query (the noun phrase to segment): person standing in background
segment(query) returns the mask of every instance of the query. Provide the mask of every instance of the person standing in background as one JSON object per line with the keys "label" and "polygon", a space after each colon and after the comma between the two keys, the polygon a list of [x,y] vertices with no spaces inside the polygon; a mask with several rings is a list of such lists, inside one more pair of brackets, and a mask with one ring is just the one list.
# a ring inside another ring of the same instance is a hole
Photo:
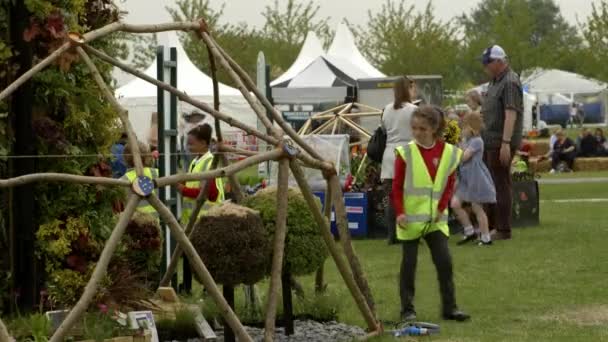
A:
{"label": "person standing in background", "polygon": [[[405,145],[412,140],[412,135],[410,125],[410,121],[413,113],[418,107],[411,103],[417,96],[416,87],[415,82],[407,77],[403,76],[396,80],[393,87],[394,95],[394,101],[386,106],[383,112],[381,123],[387,135],[386,146],[382,159],[381,172],[381,177],[384,186],[385,196],[390,197],[394,175],[394,168],[395,156],[394,151],[396,147]],[[396,216],[392,201],[389,200],[385,212],[385,217],[387,225],[389,241],[392,244],[396,242],[395,231]]]}
{"label": "person standing in background", "polygon": [[184,113],[182,116],[182,121],[180,121],[180,125],[179,129],[180,135],[178,139],[179,140],[180,156],[183,171],[187,172],[189,171],[189,167],[194,157],[192,155],[187,144],[189,132],[195,128],[203,125],[206,115],[196,110],[195,110],[190,113]]}
{"label": "person standing in background", "polygon": [[523,89],[519,76],[510,68],[507,55],[499,45],[493,45],[485,50],[482,56],[483,69],[492,79],[489,84],[488,90],[483,101],[481,112],[484,120],[485,129],[482,134],[485,147],[484,160],[492,176],[496,189],[497,203],[485,207],[491,228],[497,230],[492,240],[511,240],[512,184],[510,169],[514,153],[521,144],[523,133]]}

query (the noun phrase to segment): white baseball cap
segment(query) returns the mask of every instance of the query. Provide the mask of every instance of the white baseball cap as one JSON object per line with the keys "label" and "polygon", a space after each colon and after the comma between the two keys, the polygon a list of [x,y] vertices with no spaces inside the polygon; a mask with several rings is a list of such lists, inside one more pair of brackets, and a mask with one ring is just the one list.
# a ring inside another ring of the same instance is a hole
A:
{"label": "white baseball cap", "polygon": [[508,57],[503,48],[498,45],[494,45],[484,50],[482,57],[482,63],[485,65],[489,64],[495,60],[506,60],[507,58]]}

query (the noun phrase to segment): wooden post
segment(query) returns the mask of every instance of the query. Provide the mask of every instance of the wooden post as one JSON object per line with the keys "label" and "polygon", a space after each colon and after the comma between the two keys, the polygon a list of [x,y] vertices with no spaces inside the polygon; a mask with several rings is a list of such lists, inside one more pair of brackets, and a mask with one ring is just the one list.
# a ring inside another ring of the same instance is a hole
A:
{"label": "wooden post", "polygon": [[283,301],[284,321],[285,335],[289,336],[293,335],[295,331],[294,327],[293,310],[292,292],[291,281],[291,273],[288,265],[287,264],[283,270],[281,277],[282,279],[282,293]]}
{"label": "wooden post", "polygon": [[351,240],[348,223],[346,208],[338,177],[334,174],[328,179],[328,185],[332,188],[332,192],[337,226],[339,231],[340,239],[344,252],[350,265],[355,280],[358,286],[365,297],[370,310],[375,314],[375,306],[372,294],[367,281],[362,270],[359,260],[355,253]]}
{"label": "wooden post", "polygon": [[305,178],[302,169],[295,161],[291,161],[290,165],[292,172],[313,215],[318,225],[324,240],[344,281],[347,286],[367,324],[370,331],[381,329],[373,313],[370,309],[364,296],[354,280],[348,265],[344,260],[335,242],[331,233],[330,226],[325,219]]}
{"label": "wooden post", "polygon": [[0,341],[11,341],[13,340],[8,331],[2,320],[0,318]]}
{"label": "wooden post", "polygon": [[233,330],[241,342],[245,341],[250,342],[254,342],[248,334],[234,312],[223,297],[217,285],[192,244],[171,212],[160,200],[156,195],[151,195],[148,200],[151,205],[156,209],[160,216],[168,225],[174,238],[184,251],[188,258],[194,270],[212,298],[215,302],[220,312],[227,323]]}
{"label": "wooden post", "polygon": [[[324,200],[324,215],[326,218],[331,228],[332,205],[333,207],[332,198],[332,187],[327,184]],[[323,263],[317,271],[315,278],[315,293],[319,294],[324,292],[326,288],[324,281],[324,265]]]}
{"label": "wooden post", "polygon": [[241,79],[231,67],[229,63],[219,51],[217,46],[211,40],[207,32],[201,32],[201,37],[207,46],[211,56],[214,56],[233,80],[235,84],[268,131],[276,138],[280,138],[280,136],[268,118],[264,108],[257,99],[252,96],[243,83]]}
{"label": "wooden post", "polygon": [[[283,272],[283,264],[285,245],[285,240],[287,232],[288,194],[289,160],[284,158],[279,161],[277,199],[277,206],[276,229],[274,237],[272,267],[266,312],[264,341],[268,342],[273,341],[274,335],[277,305],[279,287],[282,285],[285,290],[285,277],[281,282],[281,275]],[[291,283],[288,277],[286,282]]]}
{"label": "wooden post", "polygon": [[121,213],[120,218],[106,243],[99,259],[95,266],[93,273],[87,284],[83,293],[79,300],[52,336],[49,342],[62,342],[70,330],[85,313],[97,291],[98,287],[106,273],[110,261],[121,239],[132,216],[135,211],[141,198],[131,192],[124,211]]}
{"label": "wooden post", "polygon": [[[225,299],[229,306],[234,310],[235,306],[234,297],[234,286],[228,285],[222,285],[222,292]],[[235,342],[235,336],[233,331],[227,323],[225,319],[223,323],[224,329],[224,342]]]}
{"label": "wooden post", "polygon": [[81,47],[77,47],[77,51],[91,72],[94,79],[98,86],[98,87],[106,99],[114,108],[118,114],[123,126],[123,128],[127,133],[128,139],[133,155],[133,160],[137,176],[143,176],[143,164],[139,147],[138,141],[128,117],[127,111],[119,104],[114,95],[103,79],[97,68],[88,55]]}

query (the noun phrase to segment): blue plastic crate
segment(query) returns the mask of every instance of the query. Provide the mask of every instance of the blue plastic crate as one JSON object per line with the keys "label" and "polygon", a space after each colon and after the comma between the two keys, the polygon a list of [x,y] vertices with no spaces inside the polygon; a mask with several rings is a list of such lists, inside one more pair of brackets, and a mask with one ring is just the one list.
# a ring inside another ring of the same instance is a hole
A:
{"label": "blue plastic crate", "polygon": [[[364,238],[368,236],[368,228],[367,224],[368,220],[368,199],[366,193],[356,192],[345,193],[344,196],[347,214],[348,223],[351,236],[355,237]],[[331,225],[331,231],[334,236],[338,236],[335,218],[335,210],[332,210]],[[315,195],[320,199],[323,207],[325,192],[315,192]]]}

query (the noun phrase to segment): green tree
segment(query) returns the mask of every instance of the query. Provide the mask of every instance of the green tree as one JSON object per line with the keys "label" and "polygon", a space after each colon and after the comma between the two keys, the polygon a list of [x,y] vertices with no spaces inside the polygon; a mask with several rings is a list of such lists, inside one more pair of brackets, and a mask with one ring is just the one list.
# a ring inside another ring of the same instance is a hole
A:
{"label": "green tree", "polygon": [[368,11],[368,22],[361,26],[354,26],[350,25],[359,41],[359,45],[366,56],[387,75],[420,74],[438,74],[444,76],[444,83],[447,88],[453,88],[458,86],[461,79],[458,68],[455,68],[460,45],[456,35],[456,27],[450,22],[443,22],[435,17],[432,1],[419,13],[414,5],[407,5],[405,0],[396,1],[387,0],[378,12]]}
{"label": "green tree", "polygon": [[[220,20],[224,12],[224,4],[218,9],[214,9],[210,4],[210,0],[177,0],[174,8],[166,7],[174,21],[192,21],[200,18],[204,18],[214,39],[220,44],[225,51],[251,75],[255,75],[255,64],[259,47],[256,41],[259,40],[260,34],[244,23],[234,24],[221,23]],[[196,66],[210,76],[211,71],[209,64],[208,52],[205,43],[194,33],[182,33],[181,38],[185,51]],[[226,84],[233,85],[233,81],[225,71],[218,65],[218,77],[219,81]]]}
{"label": "green tree", "polygon": [[581,27],[585,39],[587,43],[587,47],[584,52],[583,57],[585,61],[580,71],[584,74],[608,82],[608,71],[604,65],[608,59],[608,1],[603,0],[598,3],[592,5],[592,13],[588,18],[586,24]]}
{"label": "green tree", "polygon": [[329,18],[319,18],[319,14],[320,6],[312,2],[299,2],[296,0],[283,1],[284,6],[280,5],[278,0],[275,0],[272,6],[267,5],[262,13],[266,21],[262,31],[263,33],[261,42],[268,61],[274,66],[271,74],[272,78],[276,78],[289,68],[295,59],[309,31],[315,32],[327,45],[330,39],[333,35],[328,23]]}
{"label": "green tree", "polygon": [[463,30],[465,48],[463,52],[461,62],[467,74],[471,76],[473,80],[478,82],[485,78],[479,63],[479,59],[484,49],[493,44],[501,45],[510,57],[511,64],[517,72],[536,67],[551,68],[557,68],[574,71],[578,68],[580,61],[576,55],[576,51],[582,49],[582,41],[577,32],[577,28],[567,23],[562,15],[559,7],[554,0],[488,0],[481,3],[468,14],[462,15],[459,20]]}

